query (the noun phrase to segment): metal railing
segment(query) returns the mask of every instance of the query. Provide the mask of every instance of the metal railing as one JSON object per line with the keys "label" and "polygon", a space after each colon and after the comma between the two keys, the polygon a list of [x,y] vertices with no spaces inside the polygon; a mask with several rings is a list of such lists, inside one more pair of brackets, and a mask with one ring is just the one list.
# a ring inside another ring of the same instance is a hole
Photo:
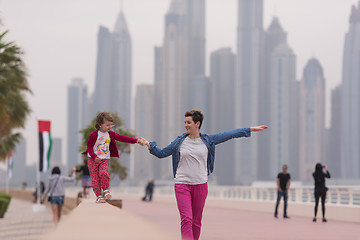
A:
{"label": "metal railing", "polygon": [[[261,187],[228,186],[209,186],[208,198],[231,200],[261,201],[275,202],[277,196],[277,188]],[[329,189],[327,193],[326,203],[330,205],[339,205],[360,207],[360,186],[329,186]],[[314,203],[314,187],[293,187],[289,189],[288,197],[288,201],[294,203]],[[157,186],[155,189],[155,194],[166,196],[174,196],[174,186]],[[117,190],[122,193],[133,194],[138,194],[140,195],[144,193],[144,187],[121,187]]]}

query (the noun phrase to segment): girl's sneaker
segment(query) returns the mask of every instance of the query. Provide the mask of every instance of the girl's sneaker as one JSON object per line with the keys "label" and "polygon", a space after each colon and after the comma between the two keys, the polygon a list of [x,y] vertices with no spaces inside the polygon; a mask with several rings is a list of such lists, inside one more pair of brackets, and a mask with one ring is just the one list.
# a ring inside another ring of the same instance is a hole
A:
{"label": "girl's sneaker", "polygon": [[112,196],[111,195],[109,190],[105,190],[103,191],[104,195],[104,196],[106,200],[110,200]]}
{"label": "girl's sneaker", "polygon": [[96,203],[106,203],[106,201],[104,197],[102,196],[98,196],[96,199]]}

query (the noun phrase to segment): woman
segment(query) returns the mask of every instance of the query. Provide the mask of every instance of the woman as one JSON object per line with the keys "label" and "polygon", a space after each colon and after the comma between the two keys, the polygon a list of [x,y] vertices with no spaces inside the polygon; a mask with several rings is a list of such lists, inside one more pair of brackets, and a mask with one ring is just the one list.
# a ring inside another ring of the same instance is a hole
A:
{"label": "woman", "polygon": [[41,199],[41,203],[43,203],[46,196],[48,194],[50,198],[51,196],[50,202],[53,214],[53,220],[55,224],[56,225],[57,225],[61,217],[61,213],[62,207],[64,204],[64,199],[65,191],[64,186],[66,182],[74,182],[75,180],[75,176],[76,168],[73,168],[73,173],[71,177],[69,177],[61,175],[61,173],[60,168],[56,166],[52,170],[52,174],[49,178],[48,184],[46,189]]}
{"label": "woman", "polygon": [[[317,163],[315,167],[315,172],[313,173],[315,188],[315,193],[314,191],[315,199],[315,205],[313,222],[316,222],[317,211],[318,209],[319,199],[321,198],[323,222],[327,222],[326,218],[325,217],[325,207],[326,193],[328,189],[325,185],[325,177],[330,179],[330,174],[326,165],[323,166],[319,163]],[[323,167],[326,171],[324,174]]]}
{"label": "woman", "polygon": [[266,126],[260,126],[248,128],[237,129],[213,135],[209,135],[200,133],[200,129],[203,121],[203,114],[199,111],[191,111],[185,113],[185,125],[186,133],[178,137],[169,145],[162,149],[158,148],[156,142],[149,142],[145,139],[141,139],[142,143],[148,146],[150,153],[160,158],[163,158],[172,155],[173,169],[173,173],[175,181],[175,194],[181,219],[181,234],[183,239],[199,239],[201,228],[202,213],[208,191],[207,181],[209,173],[213,172],[214,167],[215,145],[224,142],[233,138],[250,137],[252,131],[261,131],[269,127]]}

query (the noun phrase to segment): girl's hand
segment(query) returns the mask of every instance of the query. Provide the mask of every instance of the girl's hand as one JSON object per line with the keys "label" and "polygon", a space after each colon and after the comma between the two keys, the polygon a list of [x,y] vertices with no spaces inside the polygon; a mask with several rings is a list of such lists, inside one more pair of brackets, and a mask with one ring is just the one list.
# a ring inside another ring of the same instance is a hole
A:
{"label": "girl's hand", "polygon": [[98,157],[96,157],[94,161],[96,162],[100,162],[102,160]]}
{"label": "girl's hand", "polygon": [[146,145],[145,144],[144,140],[146,140],[144,138],[140,137],[137,139],[137,143],[142,146]]}
{"label": "girl's hand", "polygon": [[268,128],[268,126],[264,125],[260,125],[262,126],[257,126],[249,128],[251,129],[251,132],[255,132],[262,131]]}

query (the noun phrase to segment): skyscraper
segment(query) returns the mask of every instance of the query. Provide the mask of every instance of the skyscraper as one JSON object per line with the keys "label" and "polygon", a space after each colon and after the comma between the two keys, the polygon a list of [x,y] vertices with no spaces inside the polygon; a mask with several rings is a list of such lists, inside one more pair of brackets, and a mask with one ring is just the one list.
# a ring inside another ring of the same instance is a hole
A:
{"label": "skyscraper", "polygon": [[341,105],[342,95],[341,97],[342,89],[341,84],[331,91],[331,118],[330,127],[328,131],[327,140],[326,157],[325,162],[328,166],[331,171],[332,178],[341,178],[341,119],[342,117],[341,112],[342,103]]}
{"label": "skyscraper", "polygon": [[325,118],[325,81],[322,67],[317,59],[313,58],[307,62],[304,70],[304,74],[300,88],[300,134],[300,180],[304,181],[308,181],[312,180],[312,174],[315,168],[315,164],[319,162],[324,163]]}
{"label": "skyscraper", "polygon": [[[262,77],[263,63],[263,43],[264,39],[263,26],[263,0],[239,0],[238,5],[237,56],[236,63],[235,100],[234,108],[235,116],[235,125],[240,127],[249,127],[253,125],[259,124],[259,85]],[[235,148],[235,182],[239,184],[244,183],[249,183],[257,178],[258,156],[258,140],[256,135],[246,139],[241,139],[240,147]]]}
{"label": "skyscraper", "polygon": [[112,58],[111,63],[112,67],[111,72],[111,93],[110,91],[111,101],[110,108],[112,112],[117,112],[120,117],[124,122],[125,127],[130,128],[131,106],[132,78],[132,47],[131,38],[124,15],[122,11],[121,11],[118,16],[112,36]]}
{"label": "skyscraper", "polygon": [[342,117],[341,122],[342,126],[341,131],[341,177],[351,179],[359,179],[360,177],[360,128],[359,124],[360,120],[360,66],[360,0],[357,7],[352,6],[349,22],[349,29],[345,36],[342,76]]}
{"label": "skyscraper", "polygon": [[[210,78],[212,91],[211,92],[211,107],[212,105],[211,113],[211,133],[217,133],[227,131],[235,128],[234,123],[234,112],[231,106],[234,100],[235,63],[235,55],[230,48],[221,48],[211,53],[210,60]],[[216,157],[214,174],[216,174],[218,184],[229,185],[234,184],[234,166],[235,162],[234,155],[234,141],[228,141],[223,143],[216,148]]]}
{"label": "skyscraper", "polygon": [[[177,136],[183,132],[183,119],[184,113],[190,106],[198,108],[190,102],[192,94],[194,94],[194,85],[200,77],[204,76],[205,67],[205,0],[199,0],[195,1],[187,0],[172,0],[168,11],[165,17],[165,30],[162,47],[158,48],[155,63],[162,66],[155,66],[156,74],[159,74],[155,79],[156,91],[155,95],[160,104],[161,119],[159,119],[161,127],[161,136],[158,140],[159,146],[164,146],[168,144]],[[165,178],[172,178],[170,161],[163,161],[161,169],[161,175]]]}
{"label": "skyscraper", "polygon": [[296,137],[293,131],[299,126],[293,125],[293,117],[295,112],[298,108],[295,101],[294,95],[296,88],[296,58],[291,48],[286,44],[281,44],[276,47],[272,53],[271,67],[270,82],[270,104],[269,108],[270,112],[270,120],[269,125],[272,127],[269,129],[270,137],[270,142],[268,143],[270,147],[270,153],[267,160],[270,162],[269,173],[272,178],[276,177],[277,173],[281,171],[281,166],[285,164],[289,165],[289,162],[296,157],[292,150],[292,146],[298,143],[292,138]]}
{"label": "skyscraper", "polygon": [[67,112],[68,110],[67,119],[67,165],[68,169],[70,169],[78,164],[82,163],[81,156],[79,152],[79,148],[81,144],[82,136],[79,131],[84,128],[86,124],[90,124],[88,122],[86,110],[87,108],[87,87],[81,78],[74,78],[68,88],[68,101]]}
{"label": "skyscraper", "polygon": [[[56,166],[61,167],[63,166],[62,161],[62,139],[57,137],[53,137],[52,140],[52,147],[50,159],[50,172],[52,168]],[[73,168],[77,166],[75,165],[70,165],[68,166],[67,167],[67,171],[69,171]],[[76,155],[80,155],[79,151]],[[79,162],[76,164],[80,164],[83,162]]]}
{"label": "skyscraper", "polygon": [[[157,119],[157,117],[154,118],[154,106],[153,102],[154,96],[154,86],[142,84],[137,86],[136,96],[135,101],[135,127],[136,135],[144,137],[145,139],[152,140],[154,135],[153,121]],[[147,180],[156,178],[154,169],[157,166],[153,164],[160,161],[148,153],[147,147],[136,147],[134,153],[134,175],[135,179]]]}
{"label": "skyscraper", "polygon": [[[22,182],[26,182],[26,167],[27,169],[26,162],[26,151],[27,143],[25,139],[22,139],[16,146],[15,150],[13,152],[13,163],[12,176],[10,180],[9,181],[9,186],[15,188],[19,188],[22,184]],[[33,182],[37,182],[35,177],[33,180],[32,178],[32,182],[28,182],[29,185],[35,183]],[[6,174],[4,175],[0,175],[3,176],[7,176]]]}
{"label": "skyscraper", "polygon": [[98,36],[98,45],[95,88],[94,99],[93,116],[100,111],[104,111],[117,112],[127,128],[130,128],[131,104],[131,89],[132,79],[131,75],[132,67],[132,49],[131,38],[123,12],[120,11],[115,24],[114,31],[111,33],[106,27],[100,26]]}
{"label": "skyscraper", "polygon": [[111,111],[110,104],[111,99],[110,97],[112,82],[111,83],[112,69],[112,38],[109,29],[100,25],[98,34],[97,51],[96,75],[95,78],[95,87],[93,97],[92,95],[93,101],[92,114],[95,118],[97,112],[104,111]]}
{"label": "skyscraper", "polygon": [[[271,71],[272,73],[272,62],[273,58],[272,55],[275,49],[279,45],[287,43],[287,33],[283,29],[277,17],[274,17],[268,28],[265,33],[264,46],[265,44],[264,57],[264,70],[263,68],[264,76],[260,79],[259,90],[259,124],[266,124],[270,125],[271,119],[270,115],[271,113],[271,107],[270,90],[272,82]],[[274,162],[269,158],[271,149],[270,142],[270,138],[271,136],[270,131],[272,127],[270,127],[269,131],[264,131],[259,137],[259,144],[261,147],[261,151],[258,151],[258,167],[257,171],[259,180],[272,180],[274,177],[270,171],[270,167]]]}

